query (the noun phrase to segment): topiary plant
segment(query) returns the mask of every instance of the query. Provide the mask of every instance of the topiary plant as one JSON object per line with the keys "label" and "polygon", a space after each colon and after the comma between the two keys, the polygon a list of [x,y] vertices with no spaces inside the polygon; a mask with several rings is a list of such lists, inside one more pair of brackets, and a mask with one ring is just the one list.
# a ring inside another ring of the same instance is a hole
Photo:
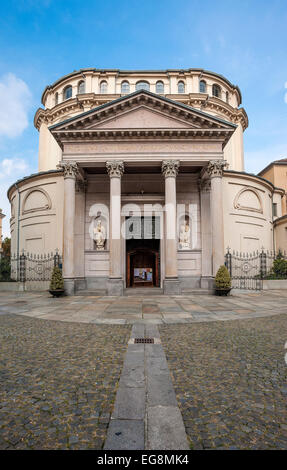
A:
{"label": "topiary plant", "polygon": [[53,269],[53,270],[50,283],[50,291],[60,290],[64,290],[64,281],[62,275],[61,269],[57,266],[56,265]]}
{"label": "topiary plant", "polygon": [[274,259],[272,270],[275,275],[278,279],[286,279],[287,275],[287,261],[285,260],[281,251],[279,251],[279,252],[275,260]]}
{"label": "topiary plant", "polygon": [[222,265],[218,270],[215,279],[215,285],[217,290],[230,290],[231,288],[231,278],[228,270],[225,265]]}

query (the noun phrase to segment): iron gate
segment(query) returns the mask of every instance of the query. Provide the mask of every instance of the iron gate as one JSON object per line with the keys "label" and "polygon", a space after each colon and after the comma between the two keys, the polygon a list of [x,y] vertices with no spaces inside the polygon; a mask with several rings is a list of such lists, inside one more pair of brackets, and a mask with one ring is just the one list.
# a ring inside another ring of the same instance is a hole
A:
{"label": "iron gate", "polygon": [[22,282],[27,290],[44,290],[48,289],[52,273],[54,266],[58,266],[61,267],[61,257],[57,250],[54,254],[53,252],[46,254],[33,254],[22,251],[22,253],[18,255],[16,254],[11,256],[11,279]]}
{"label": "iron gate", "polygon": [[[273,263],[278,255],[274,252],[265,250],[258,251],[251,253],[232,252],[228,247],[225,257],[225,264],[230,274],[232,281],[232,287],[234,288],[246,290],[261,290],[263,287],[263,279],[272,271]],[[285,259],[287,254],[280,253]]]}

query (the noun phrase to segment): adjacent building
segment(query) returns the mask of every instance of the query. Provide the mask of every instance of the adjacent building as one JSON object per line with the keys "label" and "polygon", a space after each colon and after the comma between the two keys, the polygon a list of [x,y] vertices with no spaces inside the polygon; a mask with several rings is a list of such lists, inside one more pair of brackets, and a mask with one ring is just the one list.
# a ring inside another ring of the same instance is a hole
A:
{"label": "adjacent building", "polygon": [[278,203],[274,202],[273,205],[274,233],[274,243],[276,251],[287,251],[287,206],[286,202],[287,182],[287,159],[283,158],[272,162],[259,173],[259,176],[263,177],[270,181],[274,186],[279,187],[284,189],[285,193],[281,200],[283,206],[278,208]]}

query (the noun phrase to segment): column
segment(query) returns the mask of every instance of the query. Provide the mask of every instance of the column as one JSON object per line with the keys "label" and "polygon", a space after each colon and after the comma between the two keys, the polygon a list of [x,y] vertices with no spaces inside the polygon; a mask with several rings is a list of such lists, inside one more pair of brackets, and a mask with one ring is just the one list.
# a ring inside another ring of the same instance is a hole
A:
{"label": "column", "polygon": [[162,162],[162,173],[165,178],[165,268],[164,291],[165,294],[180,294],[180,285],[178,280],[177,263],[177,237],[176,214],[176,178],[179,168],[179,160],[167,160]]}
{"label": "column", "polygon": [[110,228],[109,232],[110,236],[110,267],[109,280],[107,285],[108,295],[123,295],[122,263],[121,242],[121,178],[124,171],[124,163],[121,161],[108,161],[106,164],[106,168],[110,178]]}
{"label": "column", "polygon": [[223,212],[222,178],[224,168],[227,163],[225,160],[218,160],[214,161],[210,161],[207,167],[207,172],[211,180],[211,217],[212,239],[212,256],[213,276],[215,276],[219,267],[224,264],[224,235]]}
{"label": "column", "polygon": [[64,219],[63,262],[63,274],[65,291],[67,295],[73,295],[75,288],[74,261],[74,236],[75,214],[75,187],[76,177],[78,173],[78,167],[76,162],[61,162],[58,166],[58,168],[62,168],[64,173]]}
{"label": "column", "polygon": [[211,218],[211,212],[210,207],[211,201],[210,199],[211,183],[209,178],[201,178],[199,181],[201,216],[201,254],[202,260],[201,264],[202,268],[201,277],[201,288],[208,289],[213,288],[214,281],[212,277],[212,247]]}

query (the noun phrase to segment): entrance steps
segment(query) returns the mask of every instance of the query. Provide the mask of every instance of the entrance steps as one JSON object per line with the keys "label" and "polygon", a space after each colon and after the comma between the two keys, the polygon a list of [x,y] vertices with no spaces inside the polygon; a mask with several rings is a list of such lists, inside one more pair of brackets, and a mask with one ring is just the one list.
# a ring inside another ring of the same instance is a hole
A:
{"label": "entrance steps", "polygon": [[162,288],[154,287],[146,287],[138,288],[134,287],[136,288],[128,288],[124,289],[124,295],[129,296],[144,296],[161,295],[163,294],[163,290]]}
{"label": "entrance steps", "polygon": [[[154,287],[149,288],[147,287],[140,288],[128,288],[124,289],[124,296],[144,296],[163,295],[163,289]],[[106,296],[107,294],[106,289],[84,289],[82,290],[77,290],[75,294],[77,296]],[[202,289],[182,289],[181,295],[213,295],[215,291],[208,289]]]}

